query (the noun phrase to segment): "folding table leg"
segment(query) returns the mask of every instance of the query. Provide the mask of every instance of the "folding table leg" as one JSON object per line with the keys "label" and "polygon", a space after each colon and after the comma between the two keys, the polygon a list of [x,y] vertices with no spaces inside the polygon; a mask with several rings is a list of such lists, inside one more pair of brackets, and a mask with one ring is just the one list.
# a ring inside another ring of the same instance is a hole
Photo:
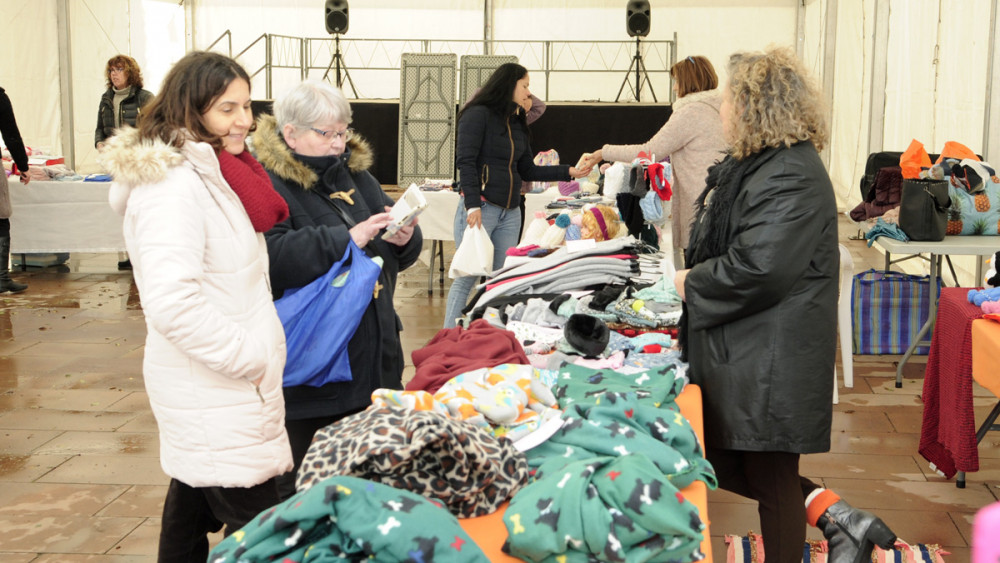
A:
{"label": "folding table leg", "polygon": [[[976,441],[977,447],[988,431],[995,430],[1000,430],[1000,425],[993,424],[1000,414],[1000,402],[999,400],[977,431],[976,436]],[[966,483],[964,471],[959,471],[956,476],[956,484],[957,488],[965,488]]]}

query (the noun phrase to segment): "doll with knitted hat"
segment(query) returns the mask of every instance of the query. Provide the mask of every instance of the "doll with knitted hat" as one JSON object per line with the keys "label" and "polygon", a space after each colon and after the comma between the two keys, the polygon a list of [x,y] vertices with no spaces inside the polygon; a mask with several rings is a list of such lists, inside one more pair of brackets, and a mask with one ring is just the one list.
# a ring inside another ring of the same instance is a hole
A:
{"label": "doll with knitted hat", "polygon": [[605,205],[596,205],[587,208],[583,211],[580,228],[581,232],[581,238],[586,239],[592,239],[599,242],[612,239],[617,237],[620,229],[620,220],[617,210],[612,207]]}

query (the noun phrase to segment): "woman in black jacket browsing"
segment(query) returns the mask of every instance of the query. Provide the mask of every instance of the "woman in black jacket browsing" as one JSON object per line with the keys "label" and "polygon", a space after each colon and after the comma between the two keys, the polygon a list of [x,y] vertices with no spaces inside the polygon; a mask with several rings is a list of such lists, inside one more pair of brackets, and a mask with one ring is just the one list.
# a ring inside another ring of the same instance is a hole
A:
{"label": "woman in black jacket browsing", "polygon": [[[534,164],[525,115],[532,105],[528,71],[517,63],[506,63],[497,68],[480,90],[461,111],[458,118],[456,158],[461,196],[455,218],[454,230],[456,247],[461,244],[466,227],[484,228],[494,245],[493,270],[502,266],[507,249],[517,245],[520,237],[521,213],[519,208],[521,181],[559,181],[586,176],[591,169],[577,169],[567,165],[539,166]],[[475,281],[475,275],[456,278],[449,289],[444,328],[454,327],[464,308]]]}

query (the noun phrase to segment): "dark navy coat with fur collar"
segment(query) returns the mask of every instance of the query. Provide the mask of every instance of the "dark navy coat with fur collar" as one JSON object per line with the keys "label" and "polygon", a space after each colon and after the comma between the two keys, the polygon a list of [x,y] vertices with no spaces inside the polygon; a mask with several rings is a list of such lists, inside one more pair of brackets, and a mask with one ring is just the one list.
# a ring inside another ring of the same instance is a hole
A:
{"label": "dark navy coat with fur collar", "polygon": [[[331,158],[329,168],[318,173],[290,150],[279,133],[273,115],[259,118],[253,144],[257,158],[268,172],[276,190],[289,204],[290,217],[265,234],[270,260],[270,274],[274,297],[278,298],[288,289],[302,287],[324,274],[345,252],[350,236],[343,218],[324,201],[332,192],[353,190],[353,205],[342,199],[332,199],[333,203],[358,223],[394,204],[368,169],[373,161],[370,146],[360,137],[353,138],[341,158]],[[418,226],[406,246],[396,246],[376,237],[365,247],[376,247],[384,262],[378,281],[382,287],[369,306],[348,346],[353,381],[330,383],[319,388],[305,386],[285,388],[286,418],[293,419],[334,416],[362,409],[369,405],[371,392],[380,387],[401,389],[401,377],[405,362],[399,336],[402,326],[392,304],[397,274],[417,261],[422,245],[422,236]]]}

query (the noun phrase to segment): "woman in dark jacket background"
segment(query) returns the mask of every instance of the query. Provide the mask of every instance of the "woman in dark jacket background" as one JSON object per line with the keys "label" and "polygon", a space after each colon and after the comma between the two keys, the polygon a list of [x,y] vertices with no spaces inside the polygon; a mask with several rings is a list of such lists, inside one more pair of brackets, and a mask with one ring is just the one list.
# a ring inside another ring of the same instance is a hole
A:
{"label": "woman in dark jacket background", "polygon": [[831,563],[867,561],[875,544],[890,549],[896,537],[879,518],[855,508],[799,474],[799,454],[826,452],[830,449],[839,265],[837,210],[832,185],[818,153],[828,138],[821,97],[791,49],[773,49],[763,53],[739,53],[731,58],[720,112],[730,155],[708,171],[707,188],[700,197],[685,260],[691,269],[678,271],[674,282],[686,305],[681,325],[681,345],[690,365],[691,381],[703,387],[706,455],[717,471],[720,487],[757,500],[767,561],[783,563],[801,561],[806,522],[819,526],[829,541]]}
{"label": "woman in dark jacket background", "polygon": [[[402,389],[401,377],[405,362],[399,336],[402,326],[392,304],[397,274],[416,262],[422,246],[422,235],[414,222],[384,241],[379,235],[391,220],[387,211],[394,203],[369,171],[374,159],[369,145],[349,128],[351,108],[340,90],[325,82],[308,81],[299,84],[274,104],[274,116],[260,116],[252,143],[259,160],[270,175],[276,190],[289,204],[290,218],[266,233],[272,289],[276,300],[287,290],[305,286],[328,271],[344,255],[350,239],[371,256],[384,260],[373,297],[347,347],[352,377],[351,381],[328,383],[318,388],[304,385],[285,387],[286,423],[296,470],[301,463],[316,430],[371,405],[371,392],[378,388]],[[294,492],[294,473],[279,481],[284,497]]]}
{"label": "woman in dark jacket background", "polygon": [[[7,175],[4,170],[0,179],[0,293],[20,293],[27,289],[27,285],[11,280],[9,272],[11,239],[10,234],[10,215],[12,211],[11,207]],[[0,86],[0,133],[16,166],[21,183],[26,185],[30,182],[28,158],[16,121],[11,102],[4,89]]]}
{"label": "woman in dark jacket background", "polygon": [[[534,164],[525,115],[532,105],[528,72],[522,65],[506,62],[498,68],[461,111],[458,117],[456,160],[462,197],[456,211],[454,228],[456,249],[460,244],[466,227],[484,227],[494,246],[493,269],[502,266],[507,249],[518,244],[521,226],[520,193],[522,181],[557,181],[586,176],[591,169],[578,170],[567,165],[539,166]],[[455,279],[449,289],[444,328],[454,328],[477,277],[466,276]]]}
{"label": "woman in dark jacket background", "polygon": [[95,134],[95,147],[101,150],[107,138],[112,136],[115,130],[125,125],[135,127],[142,108],[153,99],[153,93],[143,89],[143,78],[137,62],[130,56],[119,54],[109,59],[105,70],[107,90],[101,97]]}

